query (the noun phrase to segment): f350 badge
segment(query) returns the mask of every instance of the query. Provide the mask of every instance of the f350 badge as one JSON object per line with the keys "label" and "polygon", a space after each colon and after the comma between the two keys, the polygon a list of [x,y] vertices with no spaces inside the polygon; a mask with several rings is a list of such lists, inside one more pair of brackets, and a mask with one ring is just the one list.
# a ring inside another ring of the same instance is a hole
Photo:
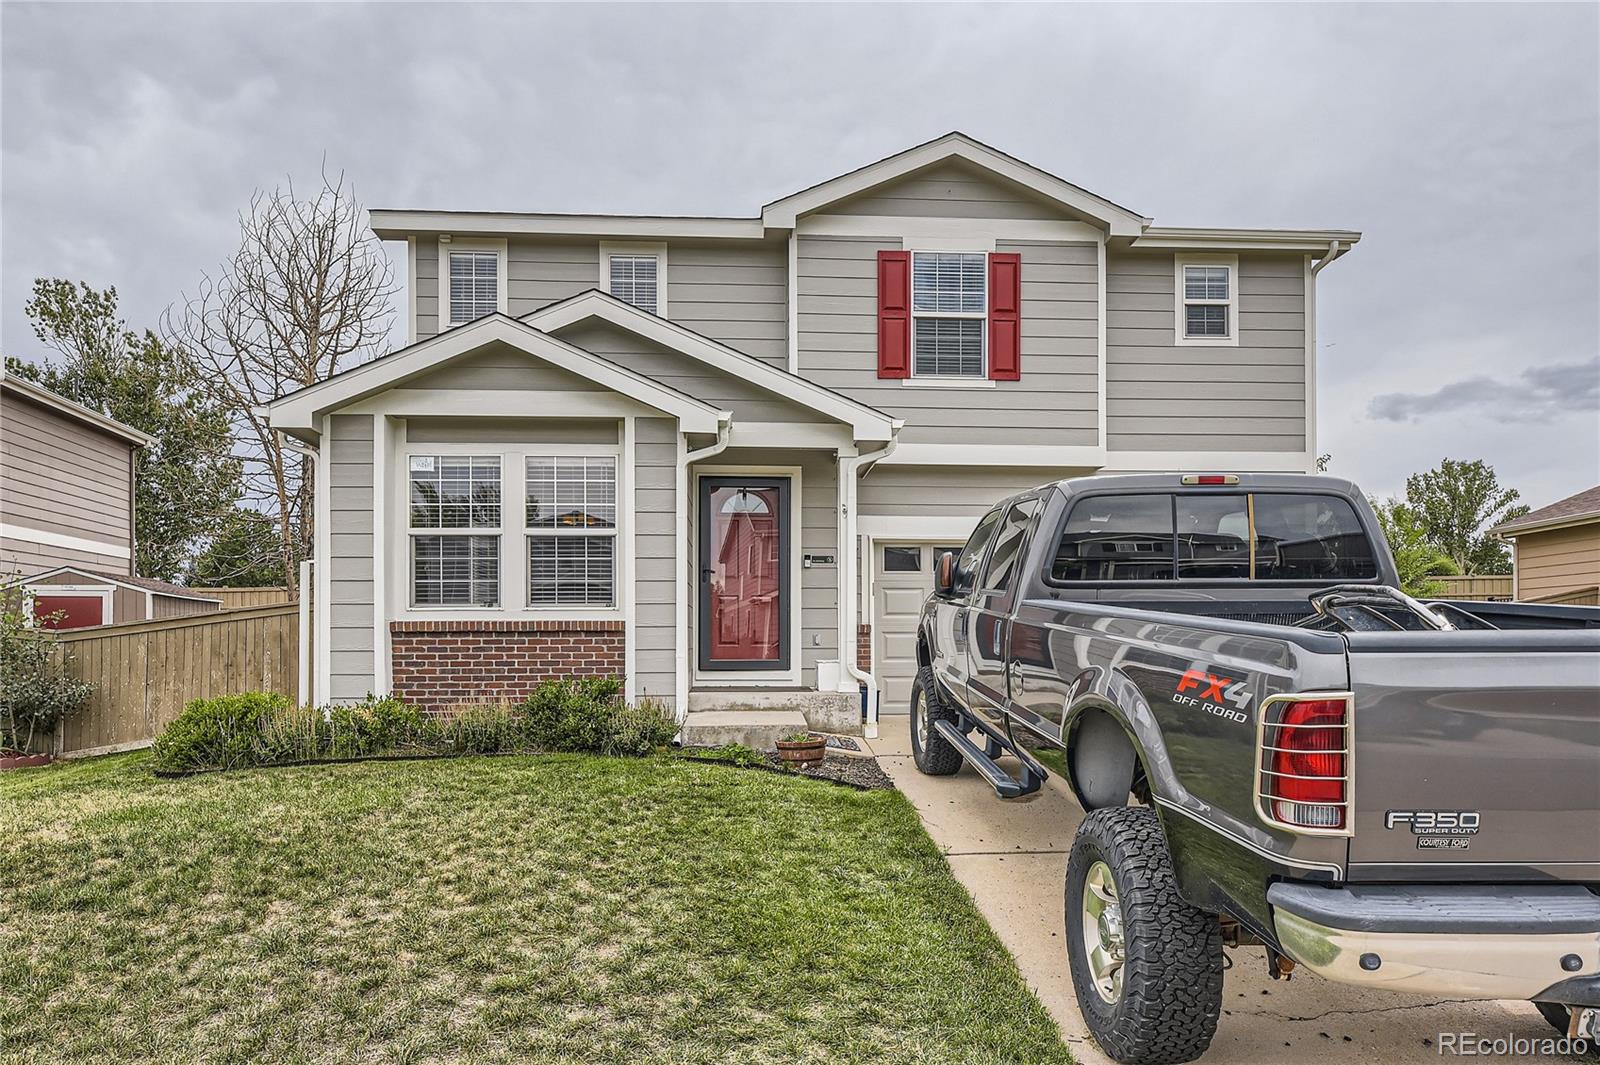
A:
{"label": "f350 badge", "polygon": [[1471,810],[1390,810],[1385,813],[1385,828],[1391,830],[1405,824],[1416,838],[1416,847],[1421,849],[1466,850],[1470,848],[1471,837],[1478,833],[1481,823],[1481,813]]}
{"label": "f350 badge", "polygon": [[[1239,723],[1249,723],[1247,710],[1254,696],[1243,681],[1236,681],[1231,677],[1217,675],[1201,669],[1192,668],[1185,671],[1178,681],[1173,698],[1173,703],[1199,708],[1214,716]],[[1198,694],[1192,695],[1184,694],[1192,690]]]}

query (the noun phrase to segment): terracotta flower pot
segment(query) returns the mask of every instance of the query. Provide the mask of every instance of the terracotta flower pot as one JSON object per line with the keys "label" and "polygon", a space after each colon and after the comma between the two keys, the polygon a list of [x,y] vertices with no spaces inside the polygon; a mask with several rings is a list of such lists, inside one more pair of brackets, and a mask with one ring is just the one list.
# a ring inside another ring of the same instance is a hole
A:
{"label": "terracotta flower pot", "polygon": [[813,735],[804,740],[777,740],[777,749],[781,759],[792,766],[803,768],[819,764],[823,761],[826,750],[826,736]]}
{"label": "terracotta flower pot", "polygon": [[11,751],[0,751],[0,771],[12,769],[41,766],[49,764],[53,759],[50,754],[27,754]]}

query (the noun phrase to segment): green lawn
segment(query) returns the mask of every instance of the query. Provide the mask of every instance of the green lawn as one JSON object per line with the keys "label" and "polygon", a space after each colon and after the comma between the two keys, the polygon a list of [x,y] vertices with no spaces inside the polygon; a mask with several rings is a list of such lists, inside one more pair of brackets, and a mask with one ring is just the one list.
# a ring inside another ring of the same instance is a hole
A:
{"label": "green lawn", "polygon": [[144,754],[0,774],[0,1060],[213,1062],[632,1061],[679,1062],[1069,1062],[1054,1027],[898,792],[865,793],[767,773],[667,759],[629,760],[579,756],[512,757],[258,770],[174,780],[152,779]]}

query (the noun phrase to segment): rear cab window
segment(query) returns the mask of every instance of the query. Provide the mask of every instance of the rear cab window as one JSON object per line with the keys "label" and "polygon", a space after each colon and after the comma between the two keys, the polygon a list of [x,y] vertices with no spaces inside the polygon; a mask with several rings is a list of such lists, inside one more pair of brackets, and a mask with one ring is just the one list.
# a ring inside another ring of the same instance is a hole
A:
{"label": "rear cab window", "polygon": [[1235,492],[1207,493],[1126,493],[1081,497],[1071,504],[1049,571],[1050,583],[1115,582],[1311,581],[1323,583],[1372,580],[1379,576],[1377,551],[1348,499],[1316,492]]}

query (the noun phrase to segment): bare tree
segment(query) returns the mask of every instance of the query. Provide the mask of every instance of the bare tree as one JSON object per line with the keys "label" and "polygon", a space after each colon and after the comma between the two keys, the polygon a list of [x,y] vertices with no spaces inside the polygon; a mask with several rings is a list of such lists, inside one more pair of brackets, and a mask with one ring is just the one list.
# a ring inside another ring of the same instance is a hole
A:
{"label": "bare tree", "polygon": [[163,332],[187,352],[227,406],[236,424],[249,502],[275,518],[283,582],[295,590],[298,564],[312,544],[314,469],[308,457],[289,448],[269,427],[261,408],[267,402],[384,353],[393,316],[394,270],[377,239],[367,230],[362,212],[342,173],[333,179],[324,171],[320,187],[310,199],[298,196],[292,181],[269,192],[258,190],[240,217],[241,241],[237,252],[213,275],[204,275],[194,296],[187,293],[163,316]]}

